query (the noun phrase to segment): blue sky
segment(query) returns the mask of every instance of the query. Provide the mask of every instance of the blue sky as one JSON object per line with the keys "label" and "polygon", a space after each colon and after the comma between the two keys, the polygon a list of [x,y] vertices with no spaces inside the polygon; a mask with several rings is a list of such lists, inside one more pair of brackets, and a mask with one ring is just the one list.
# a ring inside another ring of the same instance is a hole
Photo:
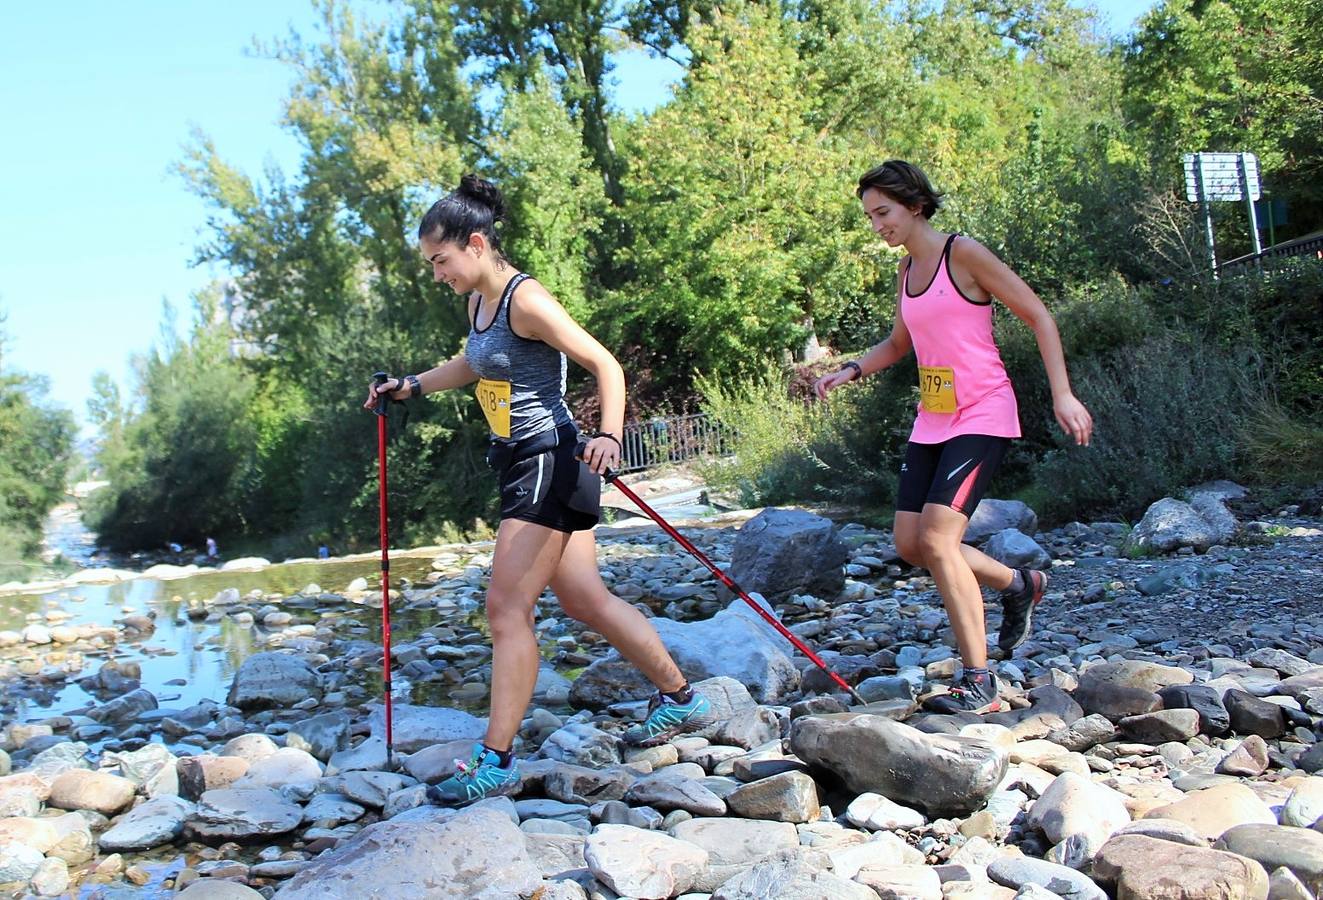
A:
{"label": "blue sky", "polygon": [[[0,313],[6,314],[4,367],[50,377],[50,403],[71,409],[82,421],[93,373],[105,369],[126,389],[130,383],[128,357],[149,348],[159,330],[163,300],[168,299],[188,322],[192,293],[223,273],[189,265],[208,211],[173,172],[195,127],[212,137],[223,157],[253,176],[271,162],[293,173],[299,146],[278,124],[293,72],[283,65],[250,52],[255,38],[268,42],[294,30],[312,35],[316,19],[309,0],[228,0],[222,4],[186,0],[130,0],[121,4],[26,2],[0,4],[0,270]],[[626,109],[649,108],[662,100],[681,71],[673,64],[632,52],[618,61],[616,103]],[[1151,0],[1103,0],[1099,5],[1114,32],[1124,32]],[[382,6],[359,2],[369,15]]]}

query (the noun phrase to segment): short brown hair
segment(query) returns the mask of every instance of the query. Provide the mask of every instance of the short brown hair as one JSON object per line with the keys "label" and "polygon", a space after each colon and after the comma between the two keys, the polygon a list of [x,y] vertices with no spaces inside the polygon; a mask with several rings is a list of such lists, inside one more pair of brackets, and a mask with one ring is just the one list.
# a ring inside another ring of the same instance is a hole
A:
{"label": "short brown hair", "polygon": [[876,189],[908,208],[919,208],[925,219],[930,219],[940,207],[943,194],[934,189],[925,173],[916,166],[906,161],[893,159],[889,160],[870,170],[860,177],[856,194],[860,199],[867,189]]}

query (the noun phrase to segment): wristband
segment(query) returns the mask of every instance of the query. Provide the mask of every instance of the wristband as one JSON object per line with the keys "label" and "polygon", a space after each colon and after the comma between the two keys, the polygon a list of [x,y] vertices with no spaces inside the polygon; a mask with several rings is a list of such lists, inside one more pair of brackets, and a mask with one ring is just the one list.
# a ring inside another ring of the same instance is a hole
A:
{"label": "wristband", "polygon": [[621,453],[623,453],[623,446],[618,438],[612,433],[602,431],[598,431],[589,435],[590,438],[597,438],[604,437],[613,440],[616,444]]}
{"label": "wristband", "polygon": [[863,379],[863,374],[861,366],[855,361],[848,361],[841,365],[840,371],[844,371],[846,369],[853,369],[855,375],[849,380],[854,381]]}
{"label": "wristband", "polygon": [[409,385],[410,395],[411,399],[421,397],[422,391],[420,381],[416,375],[407,375],[404,380]]}

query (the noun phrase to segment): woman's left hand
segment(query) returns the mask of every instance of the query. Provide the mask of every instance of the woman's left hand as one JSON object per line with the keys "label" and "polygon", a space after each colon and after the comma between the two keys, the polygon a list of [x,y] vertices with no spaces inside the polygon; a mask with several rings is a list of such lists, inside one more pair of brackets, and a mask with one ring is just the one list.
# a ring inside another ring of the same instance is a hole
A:
{"label": "woman's left hand", "polygon": [[604,475],[608,469],[618,468],[620,461],[620,446],[612,437],[594,437],[586,444],[582,458],[595,474]]}
{"label": "woman's left hand", "polygon": [[1076,444],[1080,446],[1089,446],[1093,428],[1093,420],[1085,406],[1071,393],[1054,401],[1054,413],[1057,421],[1064,432],[1074,438]]}

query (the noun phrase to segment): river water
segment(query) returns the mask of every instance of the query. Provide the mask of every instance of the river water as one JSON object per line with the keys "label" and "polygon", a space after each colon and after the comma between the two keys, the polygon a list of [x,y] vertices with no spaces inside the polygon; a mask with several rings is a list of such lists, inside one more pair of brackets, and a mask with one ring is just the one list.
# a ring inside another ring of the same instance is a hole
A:
{"label": "river water", "polygon": [[[266,648],[255,643],[255,630],[226,615],[218,621],[190,621],[185,614],[190,602],[206,601],[227,588],[236,588],[243,597],[260,590],[254,607],[270,603],[294,614],[295,623],[313,623],[328,615],[353,618],[349,633],[379,643],[381,635],[380,611],[350,604],[332,611],[283,607],[272,595],[291,595],[313,585],[337,594],[356,578],[362,577],[379,592],[380,564],[378,553],[347,558],[293,560],[256,570],[222,571],[206,568],[186,577],[168,579],[140,577],[113,583],[75,585],[0,595],[0,631],[21,631],[32,623],[111,626],[129,614],[155,614],[155,631],[139,641],[121,642],[102,653],[85,653],[83,670],[64,682],[32,683],[0,702],[22,722],[65,712],[94,701],[73,679],[94,673],[106,659],[139,663],[142,670],[141,686],[153,692],[163,704],[184,708],[207,698],[223,703],[236,669],[249,654]],[[61,554],[73,562],[96,565],[94,536],[83,527],[75,510],[62,506],[47,521],[46,539],[48,555]],[[391,553],[392,583],[419,582],[428,571],[437,549]],[[393,614],[392,634],[395,644],[404,642],[430,623],[414,611]],[[17,657],[23,646],[0,650],[0,659]]]}

